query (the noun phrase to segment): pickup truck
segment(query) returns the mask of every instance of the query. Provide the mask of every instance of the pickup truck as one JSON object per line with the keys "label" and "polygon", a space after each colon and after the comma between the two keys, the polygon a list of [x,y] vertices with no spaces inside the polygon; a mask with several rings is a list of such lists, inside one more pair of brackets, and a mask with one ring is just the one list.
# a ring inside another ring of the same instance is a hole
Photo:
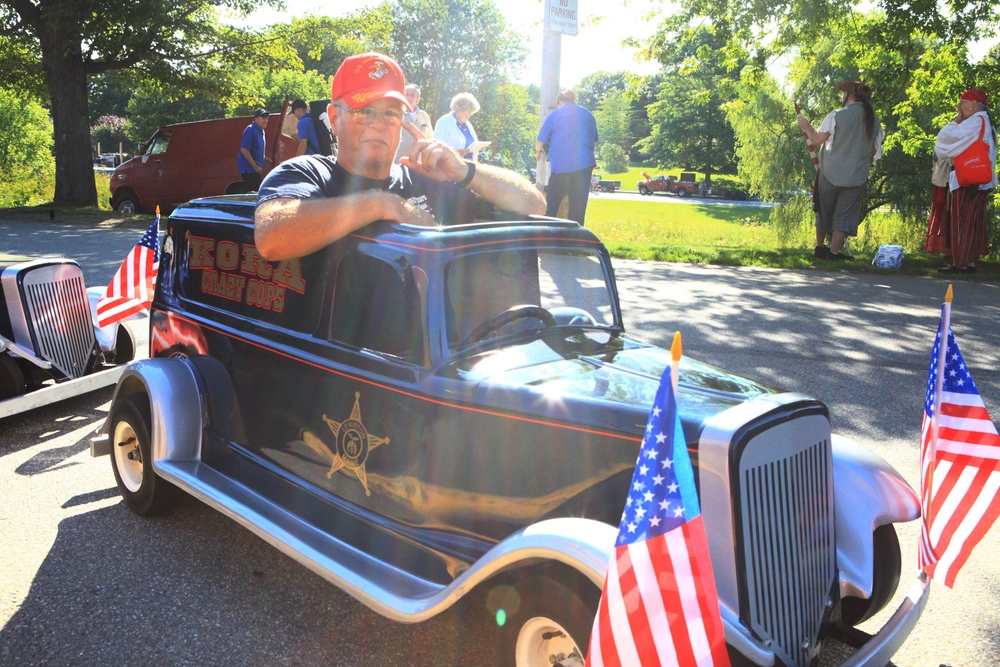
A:
{"label": "pickup truck", "polygon": [[667,176],[659,175],[653,178],[644,170],[641,175],[647,180],[638,182],[637,188],[640,195],[651,195],[657,192],[672,193],[680,197],[695,196],[704,196],[711,193],[710,189],[705,191],[700,183],[695,182],[695,174],[688,172],[682,173],[680,180],[674,175]]}
{"label": "pickup truck", "polygon": [[[427,228],[378,221],[300,260],[266,261],[254,246],[254,198],[230,196],[189,202],[169,217],[150,323],[150,357],[126,368],[92,455],[106,455],[124,503],[139,515],[169,510],[182,490],[221,512],[388,619],[414,624],[458,604],[462,614],[486,614],[492,632],[480,642],[496,648],[503,666],[532,667],[578,664],[586,652],[604,578],[653,399],[671,354],[627,335],[609,254],[596,235],[575,223],[545,218]],[[851,665],[884,665],[907,637],[926,603],[929,583],[918,577],[889,621],[872,637],[854,627],[890,603],[903,570],[894,524],[919,517],[918,496],[886,462],[831,430],[827,406],[802,394],[785,392],[686,358],[679,365],[678,405],[699,491],[729,653],[735,665],[815,665],[825,646],[856,646]]]}
{"label": "pickup truck", "polygon": [[621,180],[604,180],[600,174],[593,174],[591,181],[591,191],[608,193],[618,191],[621,187]]}

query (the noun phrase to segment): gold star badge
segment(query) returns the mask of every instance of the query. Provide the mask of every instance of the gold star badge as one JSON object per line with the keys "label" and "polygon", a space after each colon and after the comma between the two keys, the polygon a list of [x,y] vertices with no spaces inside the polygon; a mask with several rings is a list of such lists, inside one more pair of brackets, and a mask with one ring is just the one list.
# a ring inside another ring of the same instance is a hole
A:
{"label": "gold star badge", "polygon": [[367,496],[371,495],[367,483],[365,463],[370,451],[390,441],[388,437],[383,438],[370,435],[362,422],[359,400],[361,392],[356,392],[354,405],[350,415],[345,421],[339,422],[329,419],[325,413],[322,417],[331,430],[336,446],[332,451],[321,438],[307,430],[303,431],[302,438],[307,445],[321,456],[331,461],[331,466],[327,474],[327,478],[332,478],[333,474],[342,468],[351,473],[361,482]]}

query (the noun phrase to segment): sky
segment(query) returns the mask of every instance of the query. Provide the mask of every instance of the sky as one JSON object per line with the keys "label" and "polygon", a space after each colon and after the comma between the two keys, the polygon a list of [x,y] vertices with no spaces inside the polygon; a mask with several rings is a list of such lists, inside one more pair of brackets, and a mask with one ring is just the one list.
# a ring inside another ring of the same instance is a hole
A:
{"label": "sky", "polygon": [[[643,75],[655,73],[659,67],[654,63],[637,63],[633,51],[621,46],[621,40],[628,36],[640,38],[650,36],[655,30],[658,20],[649,16],[649,6],[632,2],[627,8],[621,0],[578,0],[580,27],[578,36],[561,35],[560,88],[574,87],[586,75],[599,71],[631,71]],[[524,84],[541,83],[543,0],[498,0],[496,4],[505,17],[509,26],[525,36],[530,52],[518,82]],[[260,27],[276,22],[285,22],[308,14],[340,16],[362,7],[378,4],[377,0],[284,0],[288,10],[280,13],[269,9],[258,10],[251,18],[250,24]]]}

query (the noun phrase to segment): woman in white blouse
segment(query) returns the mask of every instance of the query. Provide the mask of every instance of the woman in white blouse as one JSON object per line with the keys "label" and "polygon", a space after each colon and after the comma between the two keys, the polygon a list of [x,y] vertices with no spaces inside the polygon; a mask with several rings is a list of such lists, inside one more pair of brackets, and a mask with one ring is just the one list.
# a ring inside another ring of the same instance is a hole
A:
{"label": "woman in white blouse", "polygon": [[474,96],[469,93],[460,93],[453,97],[450,104],[451,112],[439,118],[435,126],[433,137],[457,150],[462,157],[476,161],[479,153],[468,149],[478,139],[474,128],[469,120],[472,115],[480,110],[480,105]]}
{"label": "woman in white blouse", "polygon": [[938,134],[934,152],[939,160],[945,159],[954,160],[975,142],[982,141],[987,144],[992,173],[992,181],[981,185],[959,186],[954,170],[949,176],[948,231],[947,245],[951,263],[937,270],[942,273],[973,273],[979,257],[988,254],[988,232],[985,215],[988,192],[997,186],[996,164],[997,156],[997,135],[990,115],[987,94],[979,89],[973,88],[963,92],[960,98],[956,119],[944,127]]}

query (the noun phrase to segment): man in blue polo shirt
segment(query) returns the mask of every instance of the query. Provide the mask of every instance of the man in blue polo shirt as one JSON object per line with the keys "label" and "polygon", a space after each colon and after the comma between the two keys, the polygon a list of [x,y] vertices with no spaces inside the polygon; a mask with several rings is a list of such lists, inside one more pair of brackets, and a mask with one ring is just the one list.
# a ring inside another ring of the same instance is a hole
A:
{"label": "man in blue polo shirt", "polygon": [[319,141],[312,118],[309,112],[308,107],[305,101],[301,99],[297,99],[292,102],[291,109],[292,113],[297,119],[297,127],[298,141],[296,155],[311,155],[320,153]]}
{"label": "man in blue polo shirt", "polygon": [[265,137],[264,130],[268,122],[268,112],[263,109],[259,109],[254,113],[253,122],[244,130],[237,159],[239,171],[243,179],[245,191],[250,192],[257,191],[262,181],[265,156]]}
{"label": "man in blue polo shirt", "polygon": [[590,191],[591,175],[596,164],[595,155],[595,145],[599,139],[595,118],[590,111],[576,104],[576,94],[570,90],[564,90],[557,98],[558,108],[547,117],[536,139],[536,158],[540,160],[547,143],[551,172],[546,193],[547,205],[546,216],[556,216],[563,198],[568,196],[568,217],[583,226]]}

